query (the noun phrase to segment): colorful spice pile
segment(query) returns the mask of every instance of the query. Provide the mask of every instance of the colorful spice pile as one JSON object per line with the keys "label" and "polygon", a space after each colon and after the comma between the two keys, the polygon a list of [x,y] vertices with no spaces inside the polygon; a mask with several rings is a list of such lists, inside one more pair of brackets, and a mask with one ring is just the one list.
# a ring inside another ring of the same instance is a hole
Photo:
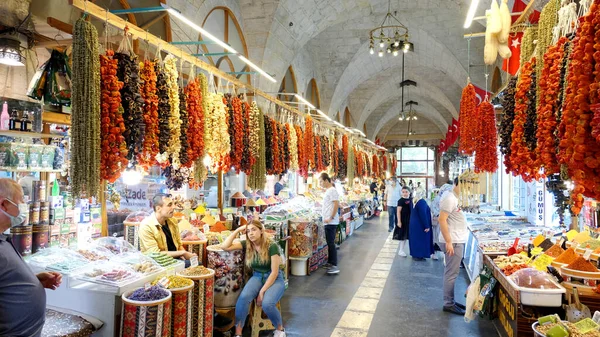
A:
{"label": "colorful spice pile", "polygon": [[576,260],[579,256],[575,251],[575,250],[572,246],[556,258],[555,262],[566,264],[569,264]]}
{"label": "colorful spice pile", "polygon": [[193,281],[187,278],[182,277],[180,276],[173,275],[169,276],[163,277],[157,279],[152,282],[152,285],[156,285],[165,281],[162,280],[165,279],[169,281],[165,284],[167,284],[166,289],[177,289],[187,287],[191,285],[193,285]]}
{"label": "colorful spice pile", "polygon": [[565,268],[569,269],[574,270],[589,272],[600,272],[592,263],[584,259],[583,257],[579,256]]}
{"label": "colorful spice pile", "polygon": [[126,298],[135,301],[157,301],[168,297],[170,293],[166,290],[158,286],[155,285],[148,288],[149,289],[143,288],[139,288]]}
{"label": "colorful spice pile", "polygon": [[513,264],[515,265],[510,265],[503,269],[502,268],[502,272],[507,276],[509,276],[511,275],[519,270],[524,269],[530,267],[526,264]]}
{"label": "colorful spice pile", "polygon": [[211,274],[213,272],[212,270],[200,265],[199,266],[191,267],[185,269],[179,273],[180,275],[191,276],[202,276]]}
{"label": "colorful spice pile", "polygon": [[558,257],[566,251],[557,244],[555,244],[549,249],[545,251],[545,254],[554,258],[556,258]]}

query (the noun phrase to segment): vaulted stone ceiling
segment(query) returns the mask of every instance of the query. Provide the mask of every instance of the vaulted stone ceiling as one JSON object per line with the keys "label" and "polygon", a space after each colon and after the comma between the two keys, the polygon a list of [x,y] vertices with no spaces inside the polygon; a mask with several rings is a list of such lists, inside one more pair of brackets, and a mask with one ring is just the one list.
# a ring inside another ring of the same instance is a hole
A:
{"label": "vaulted stone ceiling", "polygon": [[[402,57],[385,56],[381,58],[369,54],[369,31],[380,24],[388,9],[388,0],[128,0],[96,0],[103,7],[117,8],[125,3],[133,7],[155,6],[162,1],[180,10],[194,22],[201,24],[212,9],[221,6],[229,8],[238,20],[246,42],[250,59],[281,82],[290,64],[294,70],[298,89],[303,96],[309,81],[315,77],[320,92],[321,108],[333,118],[348,107],[355,127],[362,130],[365,124],[368,137],[372,139],[393,135],[390,145],[402,134],[407,134],[398,118],[402,105],[402,97],[399,85],[402,79]],[[484,38],[472,38],[469,54],[464,33],[484,31],[483,21],[475,21],[470,30],[466,31],[462,27],[471,0],[391,0],[392,12],[396,12],[398,19],[409,28],[410,41],[414,43],[414,51],[405,55],[405,78],[417,81],[417,87],[405,88],[404,101],[413,100],[420,103],[414,108],[419,117],[412,129],[419,135],[444,134],[450,121],[458,116],[460,95],[469,75],[473,83],[484,88],[486,69],[483,65]],[[197,39],[199,34],[175,19],[171,19],[172,41]],[[258,76],[255,83],[261,89],[268,92],[277,92],[280,83],[274,84]],[[476,16],[484,15],[492,0],[481,0]],[[536,0],[535,7],[539,9],[549,0]],[[163,24],[152,29],[166,35]],[[508,2],[511,9],[513,0]]]}

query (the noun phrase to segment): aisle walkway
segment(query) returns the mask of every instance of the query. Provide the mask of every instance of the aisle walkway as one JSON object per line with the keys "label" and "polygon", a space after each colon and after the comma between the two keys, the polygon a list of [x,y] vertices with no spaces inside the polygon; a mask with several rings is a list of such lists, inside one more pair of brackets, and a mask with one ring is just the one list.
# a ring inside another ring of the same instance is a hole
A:
{"label": "aisle walkway", "polygon": [[[450,336],[473,337],[482,336],[489,337],[498,336],[490,321],[484,320],[467,323],[461,317],[441,312],[443,262],[429,260],[422,262],[400,257],[396,253],[397,242],[389,240],[387,229],[387,214],[383,212],[382,217],[368,221],[345,242],[338,251],[341,271],[338,276],[327,276],[323,268],[306,277],[290,277],[290,283],[282,301],[283,317],[289,337],[361,337],[408,336],[430,337]],[[463,270],[457,282],[462,293],[466,289],[467,279],[466,274]]]}

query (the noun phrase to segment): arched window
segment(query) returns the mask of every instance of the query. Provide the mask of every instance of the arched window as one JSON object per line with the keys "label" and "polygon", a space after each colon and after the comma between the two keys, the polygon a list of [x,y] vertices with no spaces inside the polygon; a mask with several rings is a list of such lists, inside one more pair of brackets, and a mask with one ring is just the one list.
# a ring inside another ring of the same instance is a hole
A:
{"label": "arched window", "polygon": [[[203,27],[216,37],[228,44],[246,57],[248,57],[248,50],[243,33],[235,16],[229,8],[220,6],[212,9],[206,17],[203,23]],[[202,60],[204,60],[223,71],[228,73],[246,83],[251,84],[251,76],[239,73],[251,71],[247,65],[237,57],[231,54],[218,45],[213,43],[208,39],[204,40],[201,34],[199,34],[198,40],[206,43],[197,46],[197,53]]]}
{"label": "arched window", "polygon": [[306,94],[305,98],[318,109],[320,109],[320,97],[318,87],[315,79],[314,78],[309,81],[307,88],[305,92]]}
{"label": "arched window", "polygon": [[[297,84],[294,71],[292,67],[293,66],[289,66],[282,81],[280,86],[279,93],[298,93]],[[279,95],[279,99],[283,101],[296,101],[296,98],[292,95]]]}

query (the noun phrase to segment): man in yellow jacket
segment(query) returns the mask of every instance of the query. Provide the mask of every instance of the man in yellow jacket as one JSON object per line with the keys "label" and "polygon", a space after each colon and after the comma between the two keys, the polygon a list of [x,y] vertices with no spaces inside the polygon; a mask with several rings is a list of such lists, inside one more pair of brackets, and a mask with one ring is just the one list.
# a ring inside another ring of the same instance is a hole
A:
{"label": "man in yellow jacket", "polygon": [[179,227],[178,228],[177,220],[173,218],[175,207],[170,194],[161,194],[155,195],[152,201],[154,212],[149,216],[143,220],[140,226],[140,247],[142,252],[162,252],[174,258],[186,260],[186,267],[189,267],[189,261],[195,254],[186,251],[181,243]]}

